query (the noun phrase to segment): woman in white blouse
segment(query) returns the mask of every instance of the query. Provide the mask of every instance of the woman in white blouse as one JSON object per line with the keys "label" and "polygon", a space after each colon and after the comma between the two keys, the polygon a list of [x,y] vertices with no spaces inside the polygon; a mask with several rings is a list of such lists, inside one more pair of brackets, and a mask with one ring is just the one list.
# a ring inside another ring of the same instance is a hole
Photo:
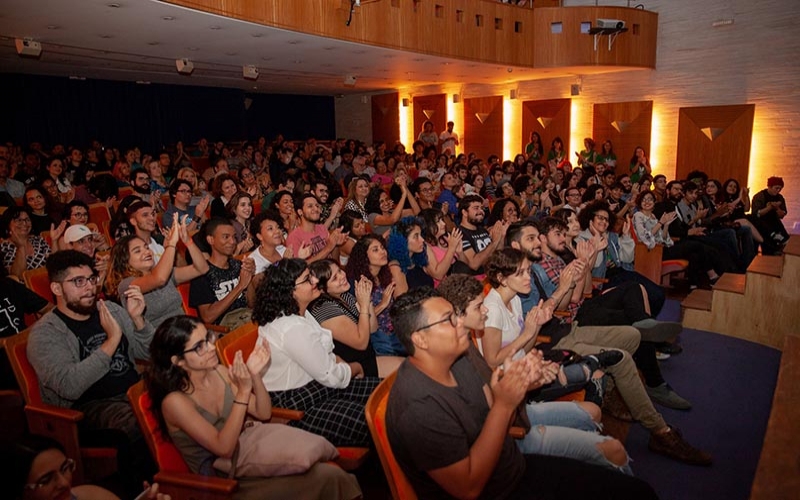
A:
{"label": "woman in white blouse", "polygon": [[276,265],[265,270],[265,278],[258,288],[253,318],[259,325],[259,336],[268,340],[272,354],[270,366],[263,378],[274,406],[305,411],[303,419],[289,424],[321,435],[337,446],[366,446],[369,441],[369,433],[364,415],[364,405],[380,381],[377,377],[364,377],[361,364],[340,362],[333,353],[334,344],[331,331],[322,327],[307,310],[309,304],[320,295],[316,279],[311,274],[304,259],[283,259]]}

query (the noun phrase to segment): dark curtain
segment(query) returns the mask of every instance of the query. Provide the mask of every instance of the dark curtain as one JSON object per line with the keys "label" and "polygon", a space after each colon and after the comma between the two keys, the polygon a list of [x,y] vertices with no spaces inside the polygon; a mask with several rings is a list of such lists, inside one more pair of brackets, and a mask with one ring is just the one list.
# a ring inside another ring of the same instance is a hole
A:
{"label": "dark curtain", "polygon": [[[249,94],[237,89],[153,84],[149,85],[103,80],[72,80],[67,78],[14,74],[0,75],[8,96],[0,120],[0,140],[26,145],[34,141],[41,142],[47,147],[58,144],[86,147],[92,139],[99,139],[104,145],[122,148],[138,146],[145,152],[155,152],[182,139],[187,145],[205,136],[210,141],[255,139],[260,136],[271,138],[281,132],[287,139],[333,139],[335,135],[334,97],[266,94]],[[245,109],[245,98],[253,100],[249,109]]]}

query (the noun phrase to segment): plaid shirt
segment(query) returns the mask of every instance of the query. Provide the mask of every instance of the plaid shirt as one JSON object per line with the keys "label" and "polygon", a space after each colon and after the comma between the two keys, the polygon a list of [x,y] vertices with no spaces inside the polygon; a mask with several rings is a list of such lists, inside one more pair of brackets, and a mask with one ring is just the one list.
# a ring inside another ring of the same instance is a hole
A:
{"label": "plaid shirt", "polygon": [[[560,282],[560,276],[566,266],[565,261],[559,257],[552,257],[543,252],[542,260],[538,263],[545,272],[548,278],[553,284],[557,288]],[[571,323],[574,319],[583,300],[582,298],[581,301],[576,303],[571,301],[567,306],[567,310],[570,314],[570,318],[561,321],[568,323]]]}

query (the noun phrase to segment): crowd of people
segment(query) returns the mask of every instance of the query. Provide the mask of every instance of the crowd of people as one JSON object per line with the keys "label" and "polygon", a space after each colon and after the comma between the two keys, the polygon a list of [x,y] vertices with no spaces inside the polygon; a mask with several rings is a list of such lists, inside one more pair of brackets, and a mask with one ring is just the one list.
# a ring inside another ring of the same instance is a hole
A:
{"label": "crowd of people", "polygon": [[[571,159],[561,138],[553,138],[548,152],[536,131],[514,160],[463,153],[452,122],[439,134],[428,121],[408,152],[403,144],[266,140],[229,144],[202,140],[188,149],[180,142],[151,156],[133,148],[121,151],[94,141],[89,148],[0,145],[0,250],[3,258],[1,336],[30,330],[27,351],[46,403],[82,411],[84,432],[113,432],[131,495],[153,474],[153,464],[125,392],[141,378],[136,361],[145,361],[144,378],[162,432],[174,442],[193,473],[222,476],[218,461],[232,456],[253,420],[268,420],[272,406],[303,411],[303,418],[288,425],[338,446],[371,446],[363,405],[384,377],[398,373],[386,412],[389,438],[399,463],[420,497],[528,498],[533,489],[572,497],[589,491],[612,498],[656,498],[655,491],[634,475],[623,443],[599,433],[601,411],[646,427],[651,451],[688,464],[711,465],[712,455],[691,445],[653,405],[688,411],[693,405],[664,379],[658,361],[680,353],[680,324],[656,320],[665,300],[663,288],[635,271],[634,245],[663,246],[664,259],[687,259],[689,287],[709,287],[725,272],[742,273],[757,253],[779,254],[790,236],[780,220],[786,215],[782,178],[770,176],[765,189],[753,195],[734,178],[721,182],[697,170],[681,181],[654,175],[645,150],[637,146],[629,162],[618,161],[612,143],[584,139],[584,149]],[[304,491],[304,498],[357,498],[361,493],[354,476],[321,462],[300,473],[241,478],[237,499]],[[50,488],[68,489],[74,463],[58,443],[17,441],[26,469],[15,476],[18,498],[32,498]],[[258,325],[258,344],[247,359],[239,352],[230,370],[220,368],[214,344],[219,335],[252,322]],[[42,297],[22,284],[23,273],[45,266],[52,296]],[[526,428],[526,436],[515,443],[506,432],[513,421]],[[584,389],[583,402],[554,402],[560,395]],[[93,221],[90,206],[108,208],[109,221]],[[15,385],[7,364],[0,366],[3,387]],[[156,486],[146,486],[150,498],[163,498]],[[71,498],[90,498],[76,486]],[[177,289],[188,286],[187,301]]]}

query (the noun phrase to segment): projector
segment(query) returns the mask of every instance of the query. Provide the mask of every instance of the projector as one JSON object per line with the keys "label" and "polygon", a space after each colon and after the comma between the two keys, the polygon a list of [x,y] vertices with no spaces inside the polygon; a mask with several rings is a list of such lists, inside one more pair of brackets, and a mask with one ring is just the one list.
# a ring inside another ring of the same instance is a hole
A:
{"label": "projector", "polygon": [[259,72],[257,67],[253,65],[247,65],[243,67],[243,78],[250,80],[258,80]]}
{"label": "projector", "polygon": [[607,29],[621,29],[625,28],[625,22],[621,20],[609,19],[597,19],[596,24],[596,28]]}
{"label": "projector", "polygon": [[42,50],[41,44],[40,43],[30,39],[21,39],[17,38],[15,41],[17,51],[20,56],[36,58],[40,57]]}

